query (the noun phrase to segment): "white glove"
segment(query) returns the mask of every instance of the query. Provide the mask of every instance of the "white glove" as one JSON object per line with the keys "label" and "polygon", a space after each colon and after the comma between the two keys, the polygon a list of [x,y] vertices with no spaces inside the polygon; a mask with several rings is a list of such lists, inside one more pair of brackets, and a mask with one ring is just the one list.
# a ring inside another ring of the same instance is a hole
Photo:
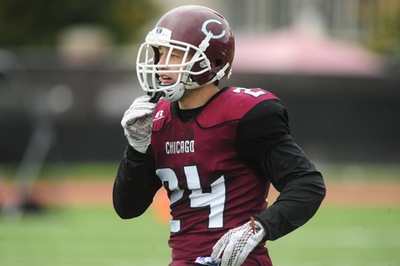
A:
{"label": "white glove", "polygon": [[136,98],[128,110],[125,112],[121,122],[121,124],[124,130],[124,133],[127,138],[130,145],[134,148],[140,152],[145,153],[150,142],[151,129],[152,129],[153,114],[156,106],[156,103],[149,102],[151,96],[146,95]]}
{"label": "white glove", "polygon": [[239,227],[231,229],[221,237],[214,246],[211,256],[212,259],[216,259],[222,257],[221,266],[238,266],[242,264],[253,249],[261,242],[265,235],[265,231],[261,224],[257,220],[256,222],[252,217],[251,221]]}

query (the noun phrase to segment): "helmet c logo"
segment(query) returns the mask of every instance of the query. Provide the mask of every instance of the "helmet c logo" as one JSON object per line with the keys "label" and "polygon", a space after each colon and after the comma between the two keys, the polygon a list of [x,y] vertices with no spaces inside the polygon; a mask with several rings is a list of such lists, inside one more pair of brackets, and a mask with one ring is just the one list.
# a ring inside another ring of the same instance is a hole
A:
{"label": "helmet c logo", "polygon": [[[201,32],[207,35],[209,31],[207,29],[208,24],[212,23],[216,23],[220,25],[223,23],[215,19],[209,19],[205,21],[204,22],[202,25]],[[214,34],[212,38],[213,39],[219,39],[225,36],[226,32],[227,31],[223,30],[222,31],[220,34],[216,35],[213,33]]]}

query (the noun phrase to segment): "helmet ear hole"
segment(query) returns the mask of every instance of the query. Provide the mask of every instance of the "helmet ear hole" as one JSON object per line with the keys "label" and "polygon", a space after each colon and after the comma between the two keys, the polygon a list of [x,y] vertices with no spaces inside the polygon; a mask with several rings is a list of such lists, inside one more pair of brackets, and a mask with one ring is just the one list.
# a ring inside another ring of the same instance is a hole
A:
{"label": "helmet ear hole", "polygon": [[222,65],[222,60],[218,59],[216,59],[215,62],[215,66],[218,67]]}

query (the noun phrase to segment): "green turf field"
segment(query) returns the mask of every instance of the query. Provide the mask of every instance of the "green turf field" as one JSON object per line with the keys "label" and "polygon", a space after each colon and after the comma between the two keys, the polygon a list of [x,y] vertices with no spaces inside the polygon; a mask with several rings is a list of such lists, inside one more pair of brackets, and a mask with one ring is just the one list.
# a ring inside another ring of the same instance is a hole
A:
{"label": "green turf field", "polygon": [[[169,261],[169,250],[167,243],[169,227],[156,221],[153,215],[149,212],[135,220],[122,220],[118,218],[111,208],[78,208],[70,209],[51,210],[41,215],[25,215],[19,224],[0,216],[0,266],[72,266],[95,266],[110,265],[114,266],[133,265],[166,265]],[[307,224],[293,233],[273,242],[269,242],[270,252],[275,265],[280,266],[334,266],[360,265],[367,266],[400,265],[400,208],[352,208],[322,207],[315,217]]]}
{"label": "green turf field", "polygon": [[[17,223],[0,214],[0,266],[110,266],[139,265],[156,266],[167,265],[170,260],[170,251],[167,244],[169,225],[158,222],[152,213],[148,212],[142,217],[132,220],[122,220],[116,215],[111,207],[94,208],[84,207],[51,210],[39,215],[26,215]],[[400,265],[400,207],[372,207],[334,207],[324,204],[313,219],[300,229],[276,241],[267,243],[275,266],[395,266]],[[321,164],[321,168],[326,180],[342,182],[378,182],[388,183],[398,186],[399,166],[361,165],[339,165]],[[94,180],[104,179],[113,181],[117,166],[117,162],[108,164],[47,166],[42,171],[40,178],[44,179],[61,180],[67,178]],[[12,179],[15,174],[16,166],[3,166],[2,176],[5,181]]]}

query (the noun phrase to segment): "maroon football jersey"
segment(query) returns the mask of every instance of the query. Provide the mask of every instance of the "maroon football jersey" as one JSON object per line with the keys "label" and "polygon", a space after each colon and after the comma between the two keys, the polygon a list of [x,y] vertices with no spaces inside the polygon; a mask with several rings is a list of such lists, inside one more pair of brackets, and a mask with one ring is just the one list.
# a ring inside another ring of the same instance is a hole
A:
{"label": "maroon football jersey", "polygon": [[[264,90],[233,87],[221,92],[206,105],[197,116],[185,122],[181,121],[175,113],[170,102],[161,99],[155,111],[151,144],[156,166],[156,172],[168,192],[172,217],[171,224],[171,233],[169,244],[172,249],[172,257],[175,262],[183,261],[182,265],[188,265],[199,256],[210,256],[213,247],[220,237],[230,229],[244,224],[251,216],[261,212],[267,207],[266,199],[268,195],[269,185],[267,179],[257,178],[240,160],[235,147],[235,138],[238,124],[243,116],[256,105],[262,101],[276,99],[274,95]],[[253,254],[259,253],[264,243]],[[261,255],[268,257],[267,250]]]}

